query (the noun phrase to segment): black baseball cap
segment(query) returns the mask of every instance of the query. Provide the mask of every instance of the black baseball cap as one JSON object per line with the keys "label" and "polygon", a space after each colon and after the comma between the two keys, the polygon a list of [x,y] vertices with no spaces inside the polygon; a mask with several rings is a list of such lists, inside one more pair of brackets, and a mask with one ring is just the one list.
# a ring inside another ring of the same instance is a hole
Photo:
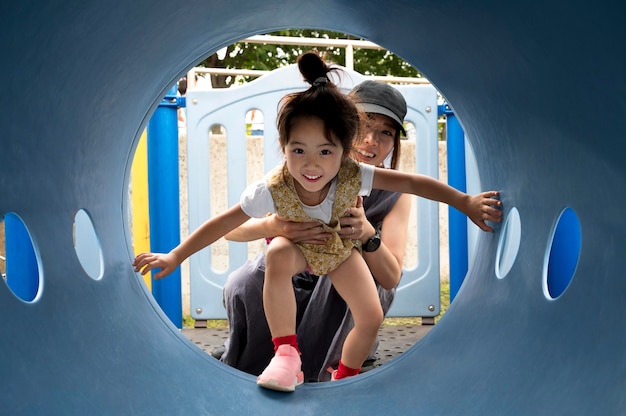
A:
{"label": "black baseball cap", "polygon": [[357,103],[364,112],[369,113],[381,114],[392,118],[398,125],[403,134],[407,135],[403,126],[403,121],[407,111],[407,106],[406,101],[400,92],[395,88],[386,83],[368,80],[361,83],[353,88],[352,93],[357,99]]}

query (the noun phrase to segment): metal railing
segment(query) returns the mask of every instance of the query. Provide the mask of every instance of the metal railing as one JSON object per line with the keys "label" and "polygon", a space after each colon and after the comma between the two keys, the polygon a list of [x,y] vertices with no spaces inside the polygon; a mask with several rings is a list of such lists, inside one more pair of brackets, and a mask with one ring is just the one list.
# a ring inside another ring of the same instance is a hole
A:
{"label": "metal railing", "polygon": [[[384,50],[386,49],[372,42],[363,40],[310,38],[266,35],[257,35],[245,39],[240,42],[245,43],[308,46],[333,47],[344,48],[346,52],[344,66],[350,70],[354,70],[354,49],[365,49]],[[238,76],[259,77],[271,72],[266,70],[256,70],[216,68],[194,67],[187,73],[188,84],[188,88],[193,88],[195,83],[188,80],[195,80],[197,74],[223,75]],[[374,80],[388,83],[411,84],[431,84],[426,78],[412,77],[382,76],[378,76],[372,75],[367,77]]]}

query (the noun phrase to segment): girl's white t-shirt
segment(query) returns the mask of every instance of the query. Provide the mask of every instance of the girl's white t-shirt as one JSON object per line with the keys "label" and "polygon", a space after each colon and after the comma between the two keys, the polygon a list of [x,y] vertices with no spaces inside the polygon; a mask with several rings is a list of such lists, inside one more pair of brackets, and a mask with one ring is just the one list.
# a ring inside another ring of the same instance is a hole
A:
{"label": "girl's white t-shirt", "polygon": [[[267,177],[253,183],[246,188],[242,194],[240,200],[241,207],[245,214],[254,218],[261,218],[265,216],[269,213],[275,213],[276,211],[273,199],[267,183]],[[331,182],[331,186],[327,196],[319,205],[309,206],[301,203],[304,210],[307,215],[312,218],[317,219],[325,223],[330,223],[332,211],[337,184],[337,176]],[[364,196],[368,196],[372,189],[375,167],[364,163],[359,163],[361,175],[361,188],[358,195]]]}

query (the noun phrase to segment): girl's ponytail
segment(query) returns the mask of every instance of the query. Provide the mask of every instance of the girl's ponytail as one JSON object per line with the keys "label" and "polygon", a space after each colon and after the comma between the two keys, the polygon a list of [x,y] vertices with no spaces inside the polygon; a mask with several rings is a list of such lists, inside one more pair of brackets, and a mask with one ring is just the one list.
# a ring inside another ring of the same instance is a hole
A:
{"label": "girl's ponytail", "polygon": [[315,52],[309,51],[299,56],[297,60],[298,67],[306,82],[315,87],[324,87],[326,86],[337,87],[330,79],[329,74],[337,70],[337,68],[333,68],[325,63],[323,59]]}
{"label": "girl's ponytail", "polygon": [[277,125],[281,147],[285,146],[289,140],[293,122],[299,117],[316,117],[323,121],[329,141],[336,142],[342,146],[346,155],[351,151],[353,141],[357,135],[360,127],[360,113],[354,102],[349,97],[342,93],[338,87],[332,80],[331,75],[336,75],[338,80],[342,73],[341,67],[328,65],[316,52],[310,51],[299,56],[297,60],[298,69],[306,82],[311,85],[307,90],[299,92],[288,94],[281,99],[278,110]]}

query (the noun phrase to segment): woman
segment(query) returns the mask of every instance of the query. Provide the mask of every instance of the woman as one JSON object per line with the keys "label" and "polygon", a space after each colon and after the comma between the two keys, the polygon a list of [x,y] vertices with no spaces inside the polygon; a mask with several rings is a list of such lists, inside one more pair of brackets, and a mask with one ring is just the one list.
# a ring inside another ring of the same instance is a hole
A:
{"label": "woman", "polygon": [[[363,255],[376,281],[384,314],[390,309],[401,276],[407,235],[407,227],[410,208],[410,196],[386,191],[375,190],[341,219],[342,228],[340,234],[360,239],[364,245]],[[344,339],[353,325],[351,315],[345,303],[333,288],[329,279],[320,279],[306,271],[293,277],[293,284],[297,302],[298,341],[303,358],[302,367],[306,381],[325,381],[330,379],[327,367],[337,367]],[[224,288],[224,304],[227,311],[230,333],[221,359],[224,363],[258,376],[274,355],[274,348],[263,310],[262,298],[266,258],[261,253],[255,260],[247,262],[229,276]],[[389,85],[367,80],[353,89],[352,93],[369,117],[367,129],[354,152],[354,157],[359,161],[376,166],[383,166],[385,160],[391,155],[391,168],[397,169],[403,120],[406,114],[406,102],[400,93]],[[251,220],[227,235],[227,239],[238,241],[249,241],[265,237],[283,236],[295,242],[322,244],[329,235],[320,229],[318,222],[298,223],[285,221],[273,215],[262,220]],[[376,352],[373,348],[370,357]]]}

